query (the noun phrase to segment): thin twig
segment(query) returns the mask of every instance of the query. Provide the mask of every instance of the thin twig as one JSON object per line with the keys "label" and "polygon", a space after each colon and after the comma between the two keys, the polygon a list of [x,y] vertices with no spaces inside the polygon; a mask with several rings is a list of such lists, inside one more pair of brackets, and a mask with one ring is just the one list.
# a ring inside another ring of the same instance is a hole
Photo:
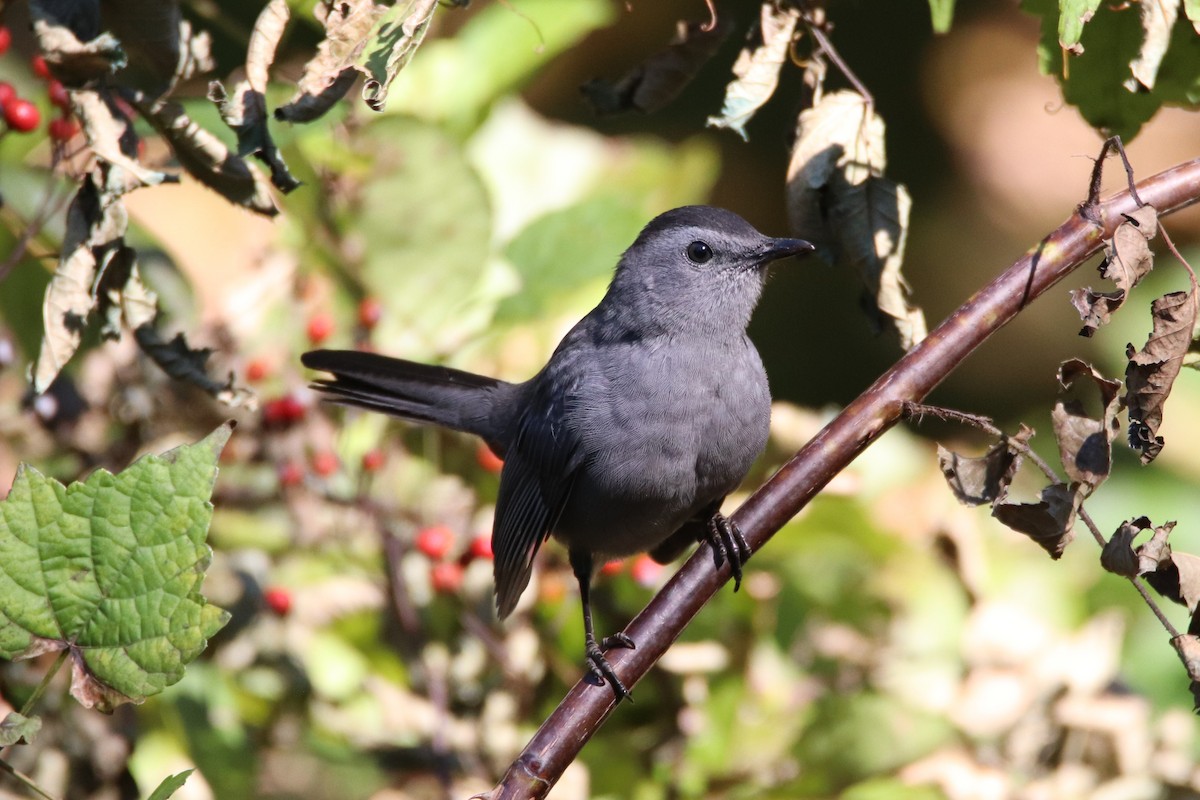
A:
{"label": "thin twig", "polygon": [[54,796],[47,793],[31,778],[23,773],[17,770],[5,761],[0,760],[0,770],[7,772],[21,782],[29,789],[47,800],[58,800]]}

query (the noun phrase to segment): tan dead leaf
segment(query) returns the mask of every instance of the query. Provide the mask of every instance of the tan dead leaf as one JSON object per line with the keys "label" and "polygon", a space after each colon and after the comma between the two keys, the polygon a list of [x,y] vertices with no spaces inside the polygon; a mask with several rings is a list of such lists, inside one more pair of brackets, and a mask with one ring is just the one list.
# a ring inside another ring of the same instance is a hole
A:
{"label": "tan dead leaf", "polygon": [[1001,522],[1012,529],[1028,536],[1047,551],[1053,559],[1058,559],[1074,537],[1074,521],[1081,497],[1076,487],[1058,483],[1042,489],[1040,502],[1029,504],[1021,504],[1004,502],[996,503],[993,507],[992,515]]}
{"label": "tan dead leaf", "polygon": [[1140,575],[1139,560],[1132,546],[1133,541],[1142,531],[1151,528],[1151,521],[1145,516],[1123,522],[1104,545],[1100,559],[1101,565],[1105,570],[1118,575],[1131,578]]}
{"label": "tan dead leaf", "polygon": [[[964,505],[973,506],[1003,501],[1021,460],[1019,451],[1013,447],[1008,437],[1002,437],[983,457],[965,457],[938,445],[939,464],[952,492]],[[1025,428],[1013,439],[1022,444],[1032,435],[1032,430]]]}
{"label": "tan dead leaf", "polygon": [[1160,526],[1155,527],[1151,539],[1139,547],[1136,552],[1139,560],[1139,575],[1155,571],[1165,567],[1172,557],[1172,549],[1168,540],[1170,534],[1176,525],[1176,521],[1169,521]]}
{"label": "tan dead leaf", "polygon": [[874,327],[895,329],[905,350],[910,348],[926,336],[924,313],[909,302],[910,291],[901,271],[911,204],[906,188],[882,176],[886,164],[883,121],[859,94],[843,90],[823,96],[815,106],[800,113],[797,137],[788,171],[788,207],[791,229],[815,243],[824,258],[855,268],[865,285],[864,306]]}
{"label": "tan dead leaf", "polygon": [[1128,434],[1130,446],[1141,451],[1142,464],[1149,464],[1162,449],[1165,440],[1156,434],[1163,418],[1163,408],[1191,344],[1197,317],[1197,298],[1195,283],[1189,291],[1170,293],[1152,302],[1153,330],[1142,349],[1135,352],[1132,345],[1127,346],[1128,362],[1125,379],[1127,391],[1124,401],[1128,408],[1129,425]]}
{"label": "tan dead leaf", "polygon": [[266,216],[273,216],[279,212],[271,195],[269,184],[260,171],[230,151],[221,140],[192,121],[179,103],[169,100],[152,106],[137,104],[138,110],[169,142],[180,163],[192,176],[230,201]]}
{"label": "tan dead leaf", "polygon": [[746,141],[745,126],[761,106],[769,100],[777,87],[780,69],[787,59],[800,14],[798,8],[778,5],[772,0],[768,0],[762,6],[759,25],[756,31],[757,44],[747,44],[741,51],[733,67],[734,80],[728,84],[721,113],[708,118],[706,126],[731,129]]}
{"label": "tan dead leaf", "polygon": [[1162,596],[1188,608],[1192,612],[1196,611],[1200,597],[1200,557],[1186,553],[1171,552],[1169,560],[1157,565],[1157,569],[1144,574],[1145,581]]}
{"label": "tan dead leaf", "polygon": [[1190,681],[1190,689],[1192,693],[1195,709],[1200,710],[1200,637],[1193,634],[1184,634],[1171,640],[1171,644],[1175,649],[1188,674]]}
{"label": "tan dead leaf", "polygon": [[1071,359],[1061,365],[1058,372],[1060,386],[1064,393],[1082,378],[1088,379],[1099,396],[1099,410],[1089,414],[1081,397],[1061,399],[1057,401],[1052,413],[1053,427],[1061,459],[1071,481],[1081,484],[1086,496],[1108,477],[1111,467],[1111,443],[1120,429],[1116,416],[1120,407],[1120,382],[1106,378],[1093,367],[1077,359]]}
{"label": "tan dead leaf", "polygon": [[94,20],[88,15],[79,15],[80,8],[44,0],[30,0],[29,11],[39,48],[54,76],[68,86],[76,87],[108,77],[126,66],[128,60],[125,52],[117,38],[110,34],[100,32],[98,14]]}
{"label": "tan dead leaf", "polygon": [[731,30],[731,24],[723,18],[709,31],[703,23],[678,22],[675,35],[666,48],[654,54],[615,81],[596,78],[579,87],[584,96],[599,116],[633,111],[651,113],[668,105],[691,81],[706,62],[712,57]]}
{"label": "tan dead leaf", "polygon": [[1133,77],[1125,81],[1124,88],[1131,92],[1136,92],[1154,89],[1159,67],[1168,49],[1173,28],[1179,11],[1179,2],[1152,1],[1139,3],[1141,23],[1144,35],[1138,55],[1129,65]]}
{"label": "tan dead leaf", "polygon": [[1130,291],[1153,269],[1153,255],[1147,243],[1157,234],[1157,211],[1147,204],[1128,215],[1117,227],[1112,237],[1105,244],[1105,256],[1098,268],[1101,277],[1113,281],[1118,288],[1111,292],[1100,292],[1089,288],[1072,290],[1071,301],[1085,323],[1079,334],[1090,338],[1099,327],[1108,323],[1112,315],[1125,303]]}
{"label": "tan dead leaf", "polygon": [[318,47],[316,55],[306,63],[303,75],[297,85],[297,92],[287,104],[278,108],[274,114],[278,120],[294,122],[307,122],[318,118],[346,93],[357,78],[358,72],[354,65],[375,23],[388,7],[369,0],[348,0],[344,2],[322,0],[317,6],[317,15],[325,29],[325,37]]}

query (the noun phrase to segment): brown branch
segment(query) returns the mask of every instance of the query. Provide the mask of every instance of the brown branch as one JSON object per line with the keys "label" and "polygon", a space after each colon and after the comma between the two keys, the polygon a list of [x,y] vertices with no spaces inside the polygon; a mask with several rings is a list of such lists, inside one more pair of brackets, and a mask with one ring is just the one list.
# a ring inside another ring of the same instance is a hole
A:
{"label": "brown branch", "polygon": [[[975,349],[1034,300],[1089,258],[1136,204],[1127,190],[1100,204],[1098,226],[1077,213],[963,305],[848,406],[738,509],[733,517],[754,552],[799,511],[839,472],[900,418],[905,401],[920,401]],[[614,708],[613,692],[581,681],[575,685],[511,765],[499,785],[481,797],[491,800],[543,798]],[[644,676],[710,598],[730,577],[727,567],[715,569],[710,551],[701,547],[625,630],[639,644],[635,650],[610,651],[609,658],[619,677],[630,688]],[[1166,214],[1200,201],[1200,158],[1164,171],[1138,185],[1141,198]]]}

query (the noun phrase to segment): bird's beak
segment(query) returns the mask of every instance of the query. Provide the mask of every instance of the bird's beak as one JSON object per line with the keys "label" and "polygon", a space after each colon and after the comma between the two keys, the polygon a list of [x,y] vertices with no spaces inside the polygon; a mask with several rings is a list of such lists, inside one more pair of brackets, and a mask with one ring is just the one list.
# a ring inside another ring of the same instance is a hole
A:
{"label": "bird's beak", "polygon": [[789,238],[776,238],[766,240],[762,249],[759,261],[761,265],[792,256],[807,255],[816,249],[814,245],[806,240]]}

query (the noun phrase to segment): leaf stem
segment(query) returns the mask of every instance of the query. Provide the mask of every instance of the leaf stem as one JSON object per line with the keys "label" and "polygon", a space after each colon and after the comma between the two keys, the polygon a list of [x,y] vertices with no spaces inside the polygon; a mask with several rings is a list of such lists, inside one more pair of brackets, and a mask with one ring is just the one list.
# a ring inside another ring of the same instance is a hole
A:
{"label": "leaf stem", "polygon": [[48,688],[50,683],[53,679],[65,661],[69,653],[69,648],[64,648],[60,653],[32,694],[28,699],[20,712],[22,716],[30,716],[34,707],[40,700]]}
{"label": "leaf stem", "polygon": [[47,800],[58,800],[54,796],[49,794],[34,782],[32,778],[17,770],[5,761],[0,758],[0,769],[8,773],[26,786],[30,790]]}

